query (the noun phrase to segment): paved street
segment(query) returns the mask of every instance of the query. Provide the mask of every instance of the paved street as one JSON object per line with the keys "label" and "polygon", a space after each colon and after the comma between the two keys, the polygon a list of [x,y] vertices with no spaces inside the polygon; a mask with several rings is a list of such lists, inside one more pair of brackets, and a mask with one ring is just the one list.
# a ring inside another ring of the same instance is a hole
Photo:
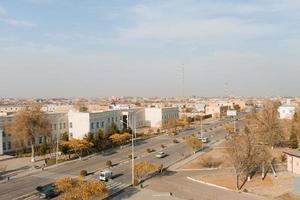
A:
{"label": "paved street", "polygon": [[[113,200],[125,199],[130,200],[137,200],[141,199],[146,200],[187,200],[226,200],[263,200],[264,198],[256,196],[251,194],[239,193],[222,189],[217,188],[203,184],[192,181],[187,179],[188,176],[193,176],[201,174],[203,172],[169,172],[171,173],[163,176],[159,176],[145,182],[145,189],[135,188],[129,188],[119,195],[113,198]],[[170,197],[170,191],[173,194]]]}
{"label": "paved street", "polygon": [[[98,155],[89,159],[75,162],[56,167],[21,178],[13,179],[9,182],[0,184],[0,199],[6,199],[10,200],[31,192],[34,191],[37,186],[46,184],[51,182],[55,179],[62,176],[79,176],[80,170],[85,169],[89,172],[94,172],[106,168],[106,160],[112,160],[113,163],[118,164],[112,170],[114,173],[119,175],[114,181],[122,184],[126,184],[130,183],[131,177],[130,173],[131,171],[131,166],[128,157],[131,153],[131,147],[125,147],[125,148],[116,150],[109,152],[105,155]],[[163,164],[165,167],[182,159],[182,154],[187,155],[192,153],[192,151],[185,143],[181,142],[179,144],[175,144],[171,141],[176,137],[179,141],[184,136],[194,133],[200,129],[196,130],[192,130],[186,131],[175,137],[164,135],[159,136],[145,141],[141,141],[135,148],[136,154],[138,156],[137,160],[141,159]],[[155,158],[155,153],[150,154],[146,152],[146,148],[153,148],[157,151],[161,150],[161,144],[167,145],[167,148],[163,150],[170,155],[162,159]],[[220,128],[206,134],[207,137],[213,135],[212,140],[219,140],[225,137],[225,132]],[[216,127],[223,122],[213,122],[213,123],[204,125],[205,130],[211,127]]]}

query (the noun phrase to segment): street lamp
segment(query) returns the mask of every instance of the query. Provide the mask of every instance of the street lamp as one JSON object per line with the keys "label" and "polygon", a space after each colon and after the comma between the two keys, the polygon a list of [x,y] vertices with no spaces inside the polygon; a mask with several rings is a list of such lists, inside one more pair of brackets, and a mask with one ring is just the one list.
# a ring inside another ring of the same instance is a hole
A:
{"label": "street lamp", "polygon": [[[137,133],[136,128],[137,130],[136,125],[136,114],[142,111],[143,110],[138,110],[140,111],[135,112],[134,129],[134,133],[132,133],[132,156],[131,154],[132,158],[132,183],[133,187],[135,183],[134,170],[134,139],[135,141],[136,135],[136,131]],[[119,120],[123,123],[127,125],[127,128],[129,128],[129,111],[128,114],[128,118],[127,122],[124,122],[123,120]],[[135,138],[134,137],[135,134]]]}

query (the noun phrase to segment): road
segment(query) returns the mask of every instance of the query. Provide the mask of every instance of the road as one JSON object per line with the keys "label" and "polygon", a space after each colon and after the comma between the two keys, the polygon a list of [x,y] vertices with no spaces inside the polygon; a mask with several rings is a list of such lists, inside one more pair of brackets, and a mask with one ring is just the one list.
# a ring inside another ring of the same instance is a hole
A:
{"label": "road", "polygon": [[[98,155],[81,161],[77,161],[72,163],[63,165],[30,175],[21,178],[13,179],[8,182],[0,184],[0,199],[5,200],[11,200],[34,191],[37,186],[44,185],[54,181],[56,178],[64,176],[78,176],[81,170],[84,169],[90,173],[105,169],[107,160],[111,160],[116,165],[112,169],[113,173],[121,175],[114,180],[115,181],[126,184],[130,183],[131,179],[131,166],[128,157],[131,153],[131,147],[128,146],[122,149],[117,149],[106,152],[104,155]],[[182,154],[187,155],[192,153],[192,150],[182,141],[182,137],[199,131],[199,128],[193,130],[189,130],[182,132],[178,135],[173,137],[166,135],[161,135],[138,143],[135,148],[135,152],[137,156],[137,160],[147,160],[151,162],[162,163],[165,167],[182,159]],[[204,124],[202,128],[206,129],[215,128],[208,133],[203,134],[215,140],[224,139],[225,133],[219,126],[225,121],[218,121]],[[151,148],[157,151],[161,150],[161,146],[163,143],[166,147],[163,151],[170,155],[162,159],[155,158],[155,153],[147,153],[147,148]],[[175,145],[172,140],[176,138],[181,142]]]}

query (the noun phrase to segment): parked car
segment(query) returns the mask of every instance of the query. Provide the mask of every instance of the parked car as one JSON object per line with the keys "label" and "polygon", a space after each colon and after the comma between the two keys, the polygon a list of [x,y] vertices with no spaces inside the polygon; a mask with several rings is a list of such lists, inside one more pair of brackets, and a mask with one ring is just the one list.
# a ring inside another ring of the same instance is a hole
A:
{"label": "parked car", "polygon": [[163,158],[167,156],[168,155],[163,152],[157,152],[159,153],[154,156],[157,158]]}
{"label": "parked car", "polygon": [[112,178],[113,173],[111,172],[113,171],[107,170],[100,172],[99,179],[102,181],[108,181],[108,179]]}
{"label": "parked car", "polygon": [[50,199],[55,197],[58,196],[59,193],[57,191],[54,184],[49,184],[44,186],[39,186],[35,189],[39,192],[39,198],[44,199]]}

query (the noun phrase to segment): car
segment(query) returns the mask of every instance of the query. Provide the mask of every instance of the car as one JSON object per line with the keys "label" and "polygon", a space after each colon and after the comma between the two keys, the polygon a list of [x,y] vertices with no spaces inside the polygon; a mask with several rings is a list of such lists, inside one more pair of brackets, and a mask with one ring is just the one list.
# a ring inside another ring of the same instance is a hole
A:
{"label": "car", "polygon": [[200,140],[204,143],[209,143],[209,139],[206,137],[199,137]]}
{"label": "car", "polygon": [[108,181],[108,179],[112,178],[113,174],[112,171],[108,170],[107,170],[100,172],[99,179],[102,181]]}
{"label": "car", "polygon": [[59,195],[59,194],[56,189],[54,184],[50,184],[43,186],[39,186],[35,189],[37,190],[39,194],[39,198],[44,199],[50,199],[55,197]]}
{"label": "car", "polygon": [[168,155],[163,152],[157,152],[159,153],[154,156],[157,158],[163,158],[167,156]]}

